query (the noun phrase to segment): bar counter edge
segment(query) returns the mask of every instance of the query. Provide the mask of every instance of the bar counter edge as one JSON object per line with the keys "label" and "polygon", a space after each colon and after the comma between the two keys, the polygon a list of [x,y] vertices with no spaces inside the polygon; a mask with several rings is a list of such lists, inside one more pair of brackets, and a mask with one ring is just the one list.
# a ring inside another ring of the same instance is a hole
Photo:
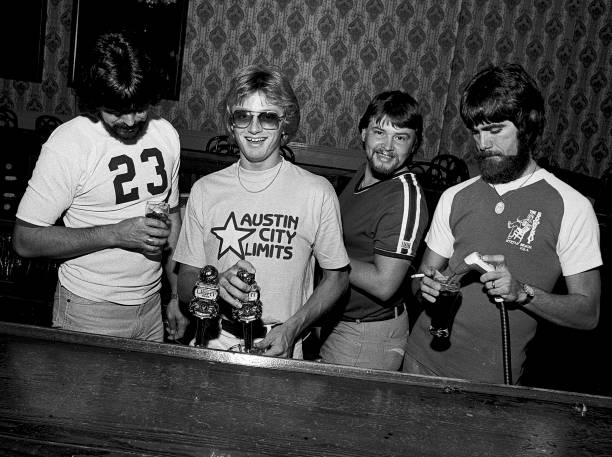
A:
{"label": "bar counter edge", "polygon": [[525,398],[534,400],[549,401],[576,405],[589,405],[595,407],[612,408],[612,397],[528,387],[491,384],[458,379],[415,375],[406,373],[367,369],[329,364],[311,361],[288,359],[192,347],[183,345],[162,343],[90,334],[5,322],[0,322],[0,335],[37,339],[70,344],[78,344],[137,352],[141,352],[176,357],[201,360],[210,362],[323,375],[429,387],[442,389],[449,392],[472,392]]}

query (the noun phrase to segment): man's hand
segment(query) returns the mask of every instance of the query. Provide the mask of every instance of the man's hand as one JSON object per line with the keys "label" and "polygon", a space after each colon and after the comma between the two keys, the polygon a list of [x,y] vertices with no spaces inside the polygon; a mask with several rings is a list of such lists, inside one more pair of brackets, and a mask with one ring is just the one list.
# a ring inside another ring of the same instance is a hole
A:
{"label": "man's hand", "polygon": [[494,266],[496,270],[482,274],[480,280],[484,285],[488,295],[495,297],[501,297],[506,303],[513,303],[519,300],[522,289],[520,282],[513,277],[505,262],[505,257],[502,255],[483,255],[482,260]]}
{"label": "man's hand", "polygon": [[[436,300],[440,293],[441,285],[435,278],[437,273],[439,274],[438,270],[430,266],[426,266],[422,269],[422,273],[426,275],[420,279],[420,282],[419,289],[423,298],[431,303],[435,303]],[[415,279],[417,282],[419,279]]]}
{"label": "man's hand", "polygon": [[240,301],[247,301],[248,297],[248,293],[252,288],[237,276],[238,269],[244,269],[251,273],[255,273],[255,269],[253,265],[247,261],[241,260],[219,275],[219,293],[220,297],[232,306],[236,308],[242,308]]}
{"label": "man's hand", "polygon": [[112,226],[112,230],[116,245],[121,248],[128,249],[140,252],[146,255],[160,255],[163,249],[171,232],[170,225],[162,221],[152,218],[142,216],[126,219]]}
{"label": "man's hand", "polygon": [[171,298],[166,307],[166,320],[165,325],[169,340],[175,341],[183,337],[187,326],[189,322],[187,318],[180,311],[178,298]]}
{"label": "man's hand", "polygon": [[292,356],[293,342],[297,335],[293,335],[293,331],[286,323],[275,327],[266,335],[264,339],[254,344],[256,348],[265,350],[264,355],[269,356],[282,357],[287,358]]}

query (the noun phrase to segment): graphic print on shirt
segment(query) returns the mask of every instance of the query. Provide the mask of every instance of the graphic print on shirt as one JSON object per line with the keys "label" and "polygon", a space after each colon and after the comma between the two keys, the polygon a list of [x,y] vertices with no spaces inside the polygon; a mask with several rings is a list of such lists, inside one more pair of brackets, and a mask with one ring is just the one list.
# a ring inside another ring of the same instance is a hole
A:
{"label": "graphic print on shirt", "polygon": [[[510,231],[506,239],[506,243],[519,246],[522,251],[529,251],[531,250],[537,227],[540,223],[541,215],[541,211],[529,210],[529,214],[524,218],[518,218],[514,221],[508,221],[507,224]],[[524,237],[528,235],[526,240]]]}
{"label": "graphic print on shirt", "polygon": [[293,241],[296,236],[299,223],[299,217],[289,215],[261,213],[246,213],[239,217],[232,211],[223,226],[211,228],[211,232],[219,241],[218,260],[231,251],[242,260],[248,257],[263,257],[290,260],[293,256]]}
{"label": "graphic print on shirt", "polygon": [[[130,187],[126,192],[126,187],[132,184],[135,179],[137,172],[137,168],[132,158],[127,155],[124,154],[113,157],[109,162],[108,167],[111,172],[120,171],[113,179],[113,184],[115,192],[115,203],[120,204],[138,200],[140,197],[138,187]],[[154,182],[147,183],[147,190],[152,195],[158,195],[164,192],[168,186],[168,177],[165,170],[165,166],[162,152],[155,148],[147,148],[142,151],[140,158],[142,164],[146,164],[151,159],[155,159],[153,166],[156,174],[162,180],[158,185]]]}

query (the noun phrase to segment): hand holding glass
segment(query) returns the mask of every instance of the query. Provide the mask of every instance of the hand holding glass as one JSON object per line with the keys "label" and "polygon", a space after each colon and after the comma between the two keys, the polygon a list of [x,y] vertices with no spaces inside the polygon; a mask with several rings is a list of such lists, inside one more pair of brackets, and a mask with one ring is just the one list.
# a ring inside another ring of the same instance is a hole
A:
{"label": "hand holding glass", "polygon": [[145,216],[151,218],[159,220],[169,225],[169,215],[170,211],[169,204],[165,202],[161,202],[147,201],[146,203]]}
{"label": "hand holding glass", "polygon": [[447,278],[435,278],[440,284],[440,293],[435,302],[430,307],[431,323],[429,329],[430,334],[437,338],[448,338],[450,334],[450,329],[455,310],[457,300],[460,295],[460,284],[453,277]]}

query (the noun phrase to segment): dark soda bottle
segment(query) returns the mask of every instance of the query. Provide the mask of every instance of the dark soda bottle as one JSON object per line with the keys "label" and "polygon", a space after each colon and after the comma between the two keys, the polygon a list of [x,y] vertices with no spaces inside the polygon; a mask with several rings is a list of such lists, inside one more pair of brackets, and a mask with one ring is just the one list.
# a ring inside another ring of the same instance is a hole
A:
{"label": "dark soda bottle", "polygon": [[259,286],[255,283],[255,274],[242,269],[238,269],[237,275],[242,281],[251,286],[251,290],[249,291],[247,301],[241,301],[242,306],[240,309],[236,308],[233,309],[233,318],[242,322],[251,322],[261,317],[262,313],[262,304],[260,300]]}
{"label": "dark soda bottle", "polygon": [[219,309],[217,299],[219,291],[218,278],[218,271],[213,265],[207,265],[200,270],[198,282],[195,283],[193,297],[190,303],[189,308],[190,312],[200,319],[211,319],[217,317]]}

